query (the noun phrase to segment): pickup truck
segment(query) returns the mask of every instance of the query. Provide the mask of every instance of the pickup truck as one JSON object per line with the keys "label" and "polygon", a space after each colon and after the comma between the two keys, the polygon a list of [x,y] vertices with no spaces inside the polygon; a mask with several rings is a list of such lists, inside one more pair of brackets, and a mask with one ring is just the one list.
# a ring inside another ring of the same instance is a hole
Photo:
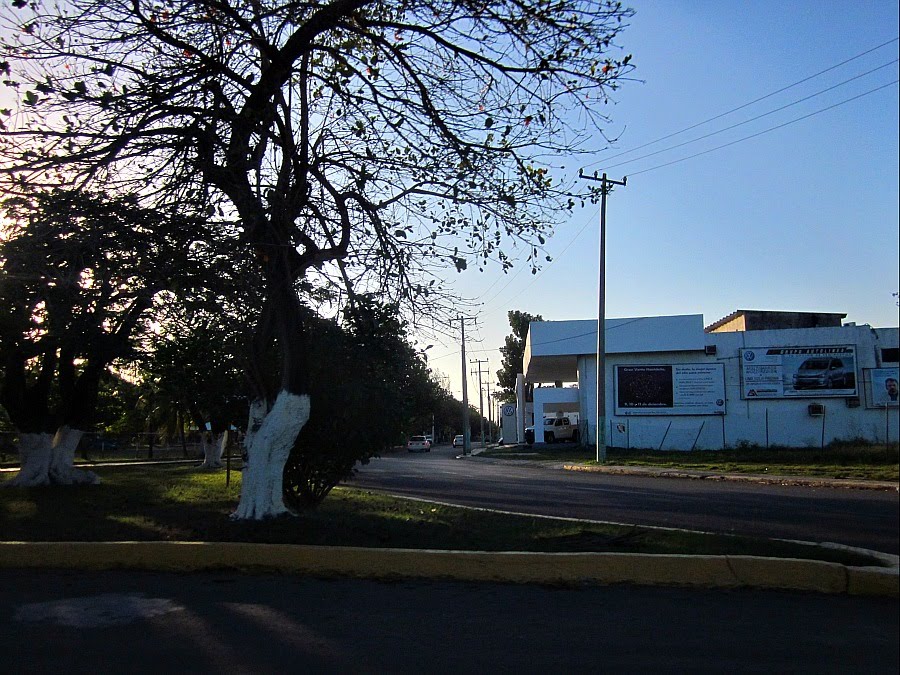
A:
{"label": "pickup truck", "polygon": [[579,438],[579,430],[577,424],[573,425],[568,417],[558,417],[554,418],[544,418],[544,442],[551,443],[563,441],[569,441],[578,442]]}

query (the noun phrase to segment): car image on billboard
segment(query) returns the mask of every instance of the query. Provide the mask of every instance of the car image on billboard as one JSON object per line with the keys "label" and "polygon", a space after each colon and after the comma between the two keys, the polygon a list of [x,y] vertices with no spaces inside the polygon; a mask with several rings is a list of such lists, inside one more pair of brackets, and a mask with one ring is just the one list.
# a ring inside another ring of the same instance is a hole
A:
{"label": "car image on billboard", "polygon": [[855,375],[840,358],[814,357],[805,360],[799,367],[793,378],[794,389],[809,389],[813,388],[826,389],[846,389],[853,388],[855,384]]}

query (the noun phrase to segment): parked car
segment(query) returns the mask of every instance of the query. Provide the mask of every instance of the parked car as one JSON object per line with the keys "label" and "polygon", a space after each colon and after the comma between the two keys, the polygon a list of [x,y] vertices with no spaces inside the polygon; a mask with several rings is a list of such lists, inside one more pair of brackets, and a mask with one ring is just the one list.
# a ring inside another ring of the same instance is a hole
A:
{"label": "parked car", "polygon": [[411,436],[407,445],[408,452],[430,452],[431,446],[431,442],[423,435]]}
{"label": "parked car", "polygon": [[805,360],[800,366],[797,372],[793,377],[793,383],[794,389],[822,388],[829,389],[847,389],[855,387],[855,373],[845,365],[842,359],[831,357],[814,357]]}
{"label": "parked car", "polygon": [[527,426],[524,431],[524,435],[525,443],[530,445],[534,443],[535,438],[534,433],[534,426]]}
{"label": "parked car", "polygon": [[452,444],[453,448],[462,447],[464,446],[464,435],[455,435]]}

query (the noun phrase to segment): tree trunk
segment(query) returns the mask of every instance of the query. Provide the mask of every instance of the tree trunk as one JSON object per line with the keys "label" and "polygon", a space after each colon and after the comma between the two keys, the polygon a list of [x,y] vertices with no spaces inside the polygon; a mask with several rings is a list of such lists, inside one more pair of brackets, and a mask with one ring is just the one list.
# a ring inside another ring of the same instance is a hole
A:
{"label": "tree trunk", "polygon": [[294,394],[282,389],[271,409],[266,415],[264,401],[255,400],[251,404],[249,425],[245,441],[248,459],[243,471],[241,497],[237,510],[231,515],[234,520],[257,520],[289,513],[283,502],[283,469],[297,436],[309,418],[310,408],[310,397],[304,394]]}
{"label": "tree trunk", "polygon": [[179,411],[177,414],[177,423],[179,432],[179,436],[182,448],[183,457],[188,458],[188,452],[186,442],[184,427],[184,417],[183,413]]}
{"label": "tree trunk", "polygon": [[18,441],[18,451],[20,459],[20,470],[18,475],[6,485],[10,487],[31,487],[50,484],[50,477],[49,472],[52,455],[52,445],[53,437],[48,433],[20,433]]}
{"label": "tree trunk", "polygon": [[208,432],[201,425],[201,429],[199,433],[199,437],[200,447],[201,453],[204,458],[209,456],[210,452],[211,440]]}
{"label": "tree trunk", "polygon": [[228,441],[228,430],[214,434],[211,442],[204,442],[204,462],[197,468],[207,469],[222,468],[222,459],[226,445]]}
{"label": "tree trunk", "polygon": [[98,484],[101,479],[93,472],[74,468],[74,461],[75,452],[83,434],[83,430],[73,429],[64,425],[58,429],[52,443],[52,455],[49,470],[50,483],[64,485],[81,484]]}
{"label": "tree trunk", "polygon": [[11,486],[30,487],[48,485],[97,484],[101,481],[95,473],[74,468],[74,455],[84,431],[62,426],[53,437],[50,433],[24,433],[19,435],[19,451],[21,466],[19,474],[7,484]]}

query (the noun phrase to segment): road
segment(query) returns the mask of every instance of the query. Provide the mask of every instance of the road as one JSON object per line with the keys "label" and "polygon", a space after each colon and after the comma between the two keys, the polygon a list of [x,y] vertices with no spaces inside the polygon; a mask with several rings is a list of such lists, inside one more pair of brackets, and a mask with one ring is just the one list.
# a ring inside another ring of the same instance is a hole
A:
{"label": "road", "polygon": [[0,648],[4,673],[218,673],[263,675],[270,673],[508,673],[669,672],[712,673],[897,673],[899,624],[896,599],[837,596],[744,589],[737,591],[617,586],[565,588],[419,580],[390,583],[348,579],[324,580],[280,575],[192,574],[32,570],[0,570]]}
{"label": "road", "polygon": [[460,505],[494,508],[508,511],[648,525],[686,528],[715,532],[838,543],[896,554],[900,553],[900,502],[897,491],[857,490],[599,474],[546,469],[505,460],[455,459],[459,451],[446,446],[437,446],[431,453],[417,454],[399,453],[371,460],[348,484]]}

